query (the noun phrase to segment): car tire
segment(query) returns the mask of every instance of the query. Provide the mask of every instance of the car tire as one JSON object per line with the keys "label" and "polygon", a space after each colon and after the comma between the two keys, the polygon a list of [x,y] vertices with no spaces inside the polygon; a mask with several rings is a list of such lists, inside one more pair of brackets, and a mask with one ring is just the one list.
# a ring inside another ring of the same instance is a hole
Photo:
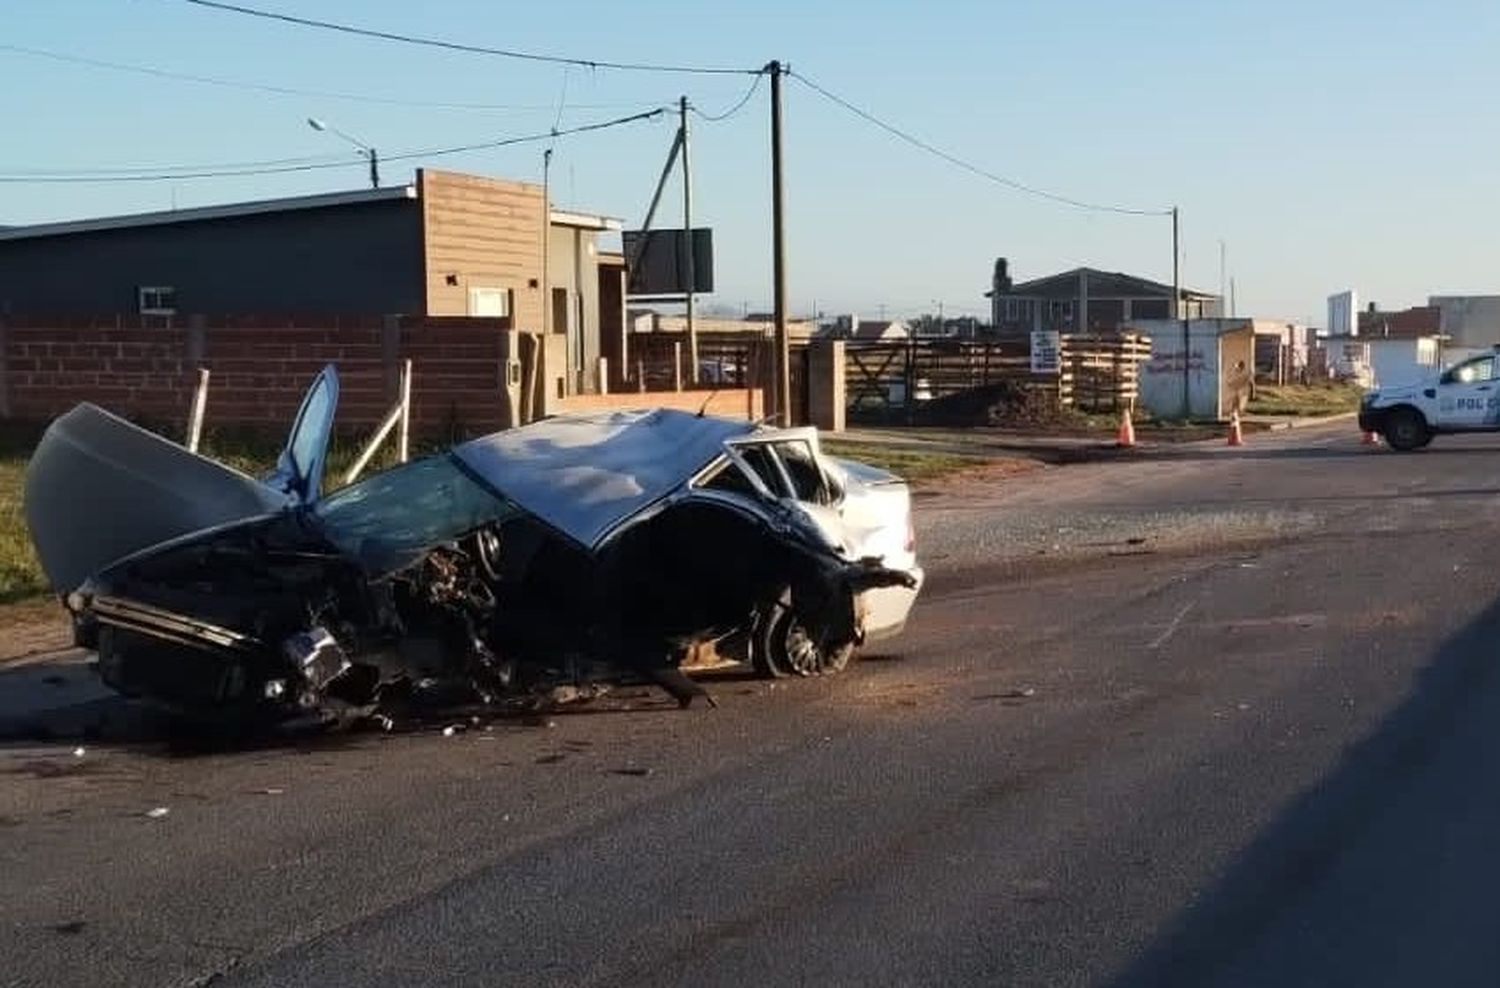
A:
{"label": "car tire", "polygon": [[816,640],[799,618],[794,606],[790,587],[783,587],[777,597],[758,611],[751,640],[751,660],[756,671],[765,678],[805,677],[839,672],[847,666],[855,650],[853,642],[833,646]]}
{"label": "car tire", "polygon": [[1431,434],[1424,417],[1414,409],[1404,407],[1396,409],[1390,413],[1382,431],[1383,437],[1390,448],[1403,452],[1413,451],[1427,445],[1431,440]]}

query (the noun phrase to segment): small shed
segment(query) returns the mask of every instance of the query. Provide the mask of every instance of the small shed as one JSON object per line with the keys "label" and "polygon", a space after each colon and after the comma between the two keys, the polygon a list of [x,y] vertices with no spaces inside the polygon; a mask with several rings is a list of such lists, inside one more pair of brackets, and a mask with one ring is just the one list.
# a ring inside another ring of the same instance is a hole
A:
{"label": "small shed", "polygon": [[[1242,411],[1249,398],[1253,384],[1256,328],[1252,319],[1209,318],[1186,320],[1145,320],[1132,323],[1130,330],[1151,336],[1152,357],[1140,367],[1140,396],[1142,404],[1155,416],[1166,418],[1224,419],[1238,406]],[[1188,343],[1184,348],[1184,326]]]}

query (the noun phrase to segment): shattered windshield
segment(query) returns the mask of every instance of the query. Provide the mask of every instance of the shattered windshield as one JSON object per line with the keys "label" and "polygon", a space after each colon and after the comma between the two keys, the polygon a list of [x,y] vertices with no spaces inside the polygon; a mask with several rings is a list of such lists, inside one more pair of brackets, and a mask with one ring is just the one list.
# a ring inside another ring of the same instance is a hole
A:
{"label": "shattered windshield", "polygon": [[344,552],[359,559],[366,568],[379,573],[394,569],[439,543],[451,541],[483,525],[521,513],[519,508],[477,483],[446,454],[422,459],[375,475],[331,494],[314,509],[328,538]]}

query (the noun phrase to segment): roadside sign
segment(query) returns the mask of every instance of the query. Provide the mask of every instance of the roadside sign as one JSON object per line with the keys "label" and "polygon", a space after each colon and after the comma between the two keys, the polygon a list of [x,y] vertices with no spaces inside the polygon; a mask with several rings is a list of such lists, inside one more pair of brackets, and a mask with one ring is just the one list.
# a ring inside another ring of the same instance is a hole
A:
{"label": "roadside sign", "polygon": [[1055,331],[1042,331],[1038,330],[1031,333],[1030,359],[1030,371],[1035,374],[1056,374],[1060,372],[1060,333]]}

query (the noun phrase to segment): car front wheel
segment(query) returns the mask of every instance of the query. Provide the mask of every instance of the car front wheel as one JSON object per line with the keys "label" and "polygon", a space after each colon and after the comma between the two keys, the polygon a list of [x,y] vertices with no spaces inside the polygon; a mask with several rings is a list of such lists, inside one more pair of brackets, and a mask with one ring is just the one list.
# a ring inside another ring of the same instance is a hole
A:
{"label": "car front wheel", "polygon": [[796,611],[790,587],[782,588],[776,599],[762,607],[756,618],[755,632],[752,638],[752,661],[758,673],[768,678],[821,675],[840,671],[846,667],[854,652],[854,643],[831,643],[821,639]]}
{"label": "car front wheel", "polygon": [[1400,408],[1391,413],[1385,425],[1383,435],[1388,445],[1393,449],[1404,452],[1418,449],[1430,442],[1431,436],[1425,420],[1418,412],[1410,408]]}

